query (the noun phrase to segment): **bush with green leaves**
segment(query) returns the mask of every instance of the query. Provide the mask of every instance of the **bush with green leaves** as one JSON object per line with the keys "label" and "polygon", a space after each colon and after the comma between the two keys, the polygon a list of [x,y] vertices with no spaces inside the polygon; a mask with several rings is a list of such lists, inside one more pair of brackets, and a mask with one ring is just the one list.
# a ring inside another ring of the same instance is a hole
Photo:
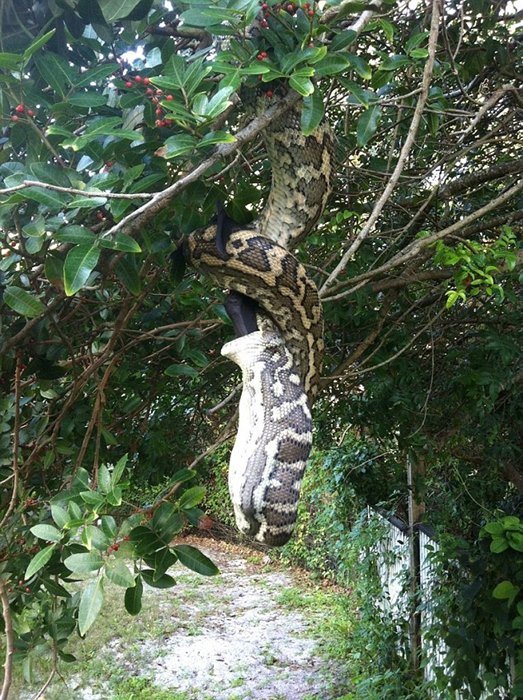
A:
{"label": "bush with green leaves", "polygon": [[134,616],[140,612],[144,585],[160,588],[175,586],[175,579],[168,572],[177,562],[202,575],[215,575],[219,570],[204,554],[191,545],[172,542],[188,522],[196,525],[203,512],[196,507],[205,495],[201,486],[186,487],[195,476],[194,470],[183,470],[174,475],[165,496],[147,508],[135,507],[135,513],[117,522],[115,518],[129,484],[124,478],[127,459],[125,455],[114,466],[101,464],[93,480],[83,468],[78,469],[67,488],[54,495],[50,500],[28,499],[18,513],[17,528],[1,533],[0,542],[4,554],[0,567],[0,592],[9,605],[11,630],[5,629],[9,641],[28,678],[33,661],[47,652],[53,659],[68,662],[76,660],[67,649],[74,634],[85,635],[102,609],[106,587],[113,584],[122,588],[127,611]]}

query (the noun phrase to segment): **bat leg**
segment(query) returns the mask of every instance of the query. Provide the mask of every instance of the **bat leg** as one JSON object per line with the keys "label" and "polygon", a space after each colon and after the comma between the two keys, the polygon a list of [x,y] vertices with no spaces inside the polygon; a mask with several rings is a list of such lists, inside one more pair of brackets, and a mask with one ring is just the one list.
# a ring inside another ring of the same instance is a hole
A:
{"label": "bat leg", "polygon": [[238,292],[230,291],[227,299],[225,303],[225,308],[233,324],[236,337],[240,337],[258,330],[257,326],[256,315],[258,308],[258,303],[246,296]]}

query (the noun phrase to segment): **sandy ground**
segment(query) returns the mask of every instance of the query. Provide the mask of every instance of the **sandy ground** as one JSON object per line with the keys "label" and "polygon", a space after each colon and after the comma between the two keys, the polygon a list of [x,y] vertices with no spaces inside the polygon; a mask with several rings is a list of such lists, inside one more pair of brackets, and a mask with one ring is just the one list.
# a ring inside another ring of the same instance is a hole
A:
{"label": "sandy ground", "polygon": [[[337,688],[343,685],[343,673],[320,656],[317,641],[310,632],[317,625],[320,613],[290,609],[278,603],[278,598],[285,589],[296,585],[295,574],[266,569],[249,561],[249,550],[205,540],[192,542],[219,566],[221,574],[215,577],[202,577],[183,569],[174,571],[178,585],[168,591],[156,591],[164,616],[166,633],[141,642],[140,656],[144,659],[140,669],[125,660],[125,652],[115,639],[110,648],[116,663],[128,665],[129,675],[145,675],[159,687],[186,692],[188,696],[203,700],[332,700],[344,696]],[[83,697],[93,700],[107,700],[102,695],[89,693]],[[172,606],[170,595],[183,600],[183,605]]]}

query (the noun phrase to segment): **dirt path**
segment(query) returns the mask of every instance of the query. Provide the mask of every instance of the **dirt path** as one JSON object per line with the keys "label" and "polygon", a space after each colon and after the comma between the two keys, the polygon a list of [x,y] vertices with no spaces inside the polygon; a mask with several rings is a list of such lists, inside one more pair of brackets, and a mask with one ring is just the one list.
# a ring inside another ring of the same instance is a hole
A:
{"label": "dirt path", "polygon": [[[321,657],[313,632],[321,622],[321,612],[296,610],[281,604],[280,597],[298,584],[290,573],[269,570],[247,559],[253,554],[247,550],[206,540],[192,542],[217,564],[221,572],[218,577],[204,578],[181,568],[174,571],[178,585],[173,589],[148,591],[157,595],[164,632],[142,642],[138,653],[133,660],[126,658],[126,652],[118,638],[109,643],[115,662],[126,666],[130,674],[150,678],[158,688],[177,690],[180,698],[207,700],[330,700],[344,696],[335,688],[342,685],[341,670]],[[90,694],[93,699],[106,700],[107,696]]]}

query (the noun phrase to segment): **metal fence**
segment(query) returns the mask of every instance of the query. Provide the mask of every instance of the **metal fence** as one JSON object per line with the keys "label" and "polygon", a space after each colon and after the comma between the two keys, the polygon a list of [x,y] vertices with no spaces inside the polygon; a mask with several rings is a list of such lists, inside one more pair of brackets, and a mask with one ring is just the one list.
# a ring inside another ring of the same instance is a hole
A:
{"label": "metal fence", "polygon": [[[382,534],[375,548],[376,564],[383,592],[379,605],[384,612],[392,614],[395,619],[409,622],[409,637],[408,644],[402,644],[402,648],[409,648],[414,665],[423,657],[423,671],[426,681],[433,681],[436,677],[436,669],[445,669],[446,646],[442,640],[435,640],[426,635],[433,621],[432,597],[436,581],[436,573],[430,557],[432,553],[439,550],[439,546],[430,529],[424,526],[415,526],[412,534],[408,525],[399,519],[385,516],[369,508],[367,518],[379,521]],[[485,693],[476,700],[487,700],[493,696],[489,693]],[[510,694],[498,689],[499,697],[509,698]],[[454,698],[459,700],[464,696],[457,690]]]}

